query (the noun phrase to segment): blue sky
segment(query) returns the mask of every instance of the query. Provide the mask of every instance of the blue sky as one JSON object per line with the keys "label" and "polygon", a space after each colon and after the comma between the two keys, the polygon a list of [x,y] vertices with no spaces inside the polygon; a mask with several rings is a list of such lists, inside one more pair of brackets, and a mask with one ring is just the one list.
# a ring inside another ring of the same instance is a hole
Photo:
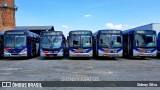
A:
{"label": "blue sky", "polygon": [[70,30],[81,30],[79,29],[92,30],[94,33],[96,30],[103,29],[121,29],[123,30],[128,29],[142,25],[150,23],[159,23],[160,21],[160,0],[15,0],[18,7],[18,11],[16,13],[16,25],[19,26],[38,26],[49,25],[53,25],[57,31],[63,31],[66,36]]}

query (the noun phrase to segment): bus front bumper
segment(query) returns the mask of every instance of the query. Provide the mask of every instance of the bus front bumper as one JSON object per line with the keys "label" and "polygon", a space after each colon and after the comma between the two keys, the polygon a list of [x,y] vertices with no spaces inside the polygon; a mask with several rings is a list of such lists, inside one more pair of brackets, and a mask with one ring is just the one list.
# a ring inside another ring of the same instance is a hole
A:
{"label": "bus front bumper", "polygon": [[98,56],[101,57],[122,57],[123,54],[123,50],[117,53],[106,53],[100,50],[98,52]]}
{"label": "bus front bumper", "polygon": [[5,53],[4,51],[4,57],[27,57],[27,52],[19,53]]}
{"label": "bus front bumper", "polygon": [[133,56],[148,57],[156,57],[157,55],[157,50],[151,53],[142,53],[135,50],[133,50]]}
{"label": "bus front bumper", "polygon": [[93,57],[93,51],[91,51],[87,53],[75,53],[71,51],[69,51],[69,57]]}
{"label": "bus front bumper", "polygon": [[44,53],[42,50],[40,53],[41,58],[42,57],[63,57],[64,56],[64,52],[54,53]]}

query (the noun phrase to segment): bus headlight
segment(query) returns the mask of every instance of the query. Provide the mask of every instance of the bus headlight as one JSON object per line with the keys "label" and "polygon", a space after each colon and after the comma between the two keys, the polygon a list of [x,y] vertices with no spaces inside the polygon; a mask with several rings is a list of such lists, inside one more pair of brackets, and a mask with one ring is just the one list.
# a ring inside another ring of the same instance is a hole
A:
{"label": "bus headlight", "polygon": [[6,50],[4,50],[4,53],[10,53]]}

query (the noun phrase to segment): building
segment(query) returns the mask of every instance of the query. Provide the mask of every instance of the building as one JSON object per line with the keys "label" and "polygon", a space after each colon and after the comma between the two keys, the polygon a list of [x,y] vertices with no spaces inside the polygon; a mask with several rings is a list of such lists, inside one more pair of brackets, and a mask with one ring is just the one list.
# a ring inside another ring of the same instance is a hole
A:
{"label": "building", "polygon": [[18,30],[22,30],[26,29],[38,34],[40,34],[41,31],[52,30],[54,30],[54,27],[52,26],[16,26],[15,21],[15,11],[17,11],[17,8],[14,3],[15,3],[15,0],[0,0],[0,32],[3,32],[7,30],[12,30],[16,29]]}
{"label": "building", "polygon": [[40,34],[41,31],[51,30],[54,31],[54,26],[16,26],[16,30],[26,30],[26,29],[31,31],[32,32],[37,33],[35,34]]}
{"label": "building", "polygon": [[17,8],[14,3],[14,0],[0,0],[0,32],[4,32],[6,30],[10,30],[15,29],[15,12],[17,9]]}
{"label": "building", "polygon": [[135,30],[155,30],[158,34],[160,31],[160,23],[153,23],[149,24],[141,26],[134,28],[132,29]]}

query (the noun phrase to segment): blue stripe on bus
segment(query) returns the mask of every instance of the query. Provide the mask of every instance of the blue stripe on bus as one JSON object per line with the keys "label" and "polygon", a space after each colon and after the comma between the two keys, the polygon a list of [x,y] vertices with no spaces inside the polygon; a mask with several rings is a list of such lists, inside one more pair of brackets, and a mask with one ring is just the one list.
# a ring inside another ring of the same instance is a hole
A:
{"label": "blue stripe on bus", "polygon": [[6,50],[10,53],[19,53],[26,48],[28,47],[26,46],[22,47],[22,49],[14,48],[13,48],[9,50]]}
{"label": "blue stripe on bus", "polygon": [[[83,52],[77,52],[80,53],[88,53],[94,49],[92,47],[90,48],[85,51],[83,49]],[[72,52],[74,52],[79,49],[70,48],[68,49]]]}
{"label": "blue stripe on bus", "polygon": [[149,53],[151,53],[157,50],[156,46],[155,48],[152,48],[152,50],[148,50],[136,47],[137,46],[133,46],[133,50],[139,51],[140,50],[145,50],[146,53],[147,53],[146,51],[151,51]]}
{"label": "blue stripe on bus", "polygon": [[[29,50],[31,50],[31,46],[26,46],[22,47],[22,49],[19,49],[15,47],[9,50],[7,50],[9,54],[10,53],[18,53],[16,54],[22,53],[20,52],[26,48],[27,48],[27,56],[31,56],[31,54]],[[5,48],[5,47],[4,46],[4,48]]]}
{"label": "blue stripe on bus", "polygon": [[[115,53],[112,51],[117,51],[117,53],[123,50],[123,47],[121,47],[116,50],[109,50],[110,53]],[[106,50],[108,50],[100,46],[98,46],[98,49],[102,51]]]}

